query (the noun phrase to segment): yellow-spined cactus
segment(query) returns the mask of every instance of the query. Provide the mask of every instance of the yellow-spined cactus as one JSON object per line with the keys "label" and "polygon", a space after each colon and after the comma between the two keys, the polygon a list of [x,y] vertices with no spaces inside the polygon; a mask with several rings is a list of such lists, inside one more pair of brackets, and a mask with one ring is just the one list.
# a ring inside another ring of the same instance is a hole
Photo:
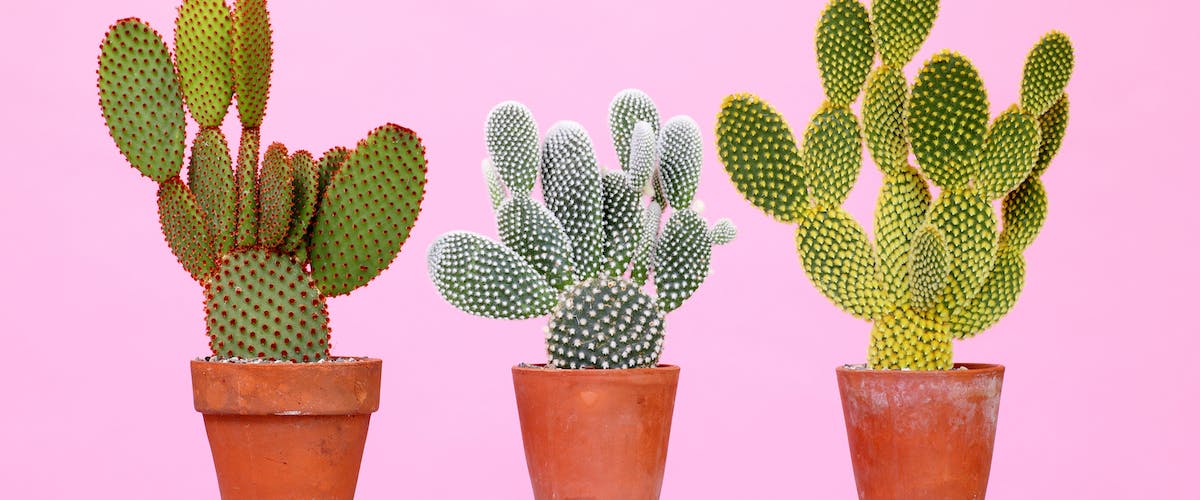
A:
{"label": "yellow-spined cactus", "polygon": [[[976,69],[965,56],[948,50],[937,53],[920,68],[911,86],[903,70],[929,34],[938,9],[938,0],[876,0],[869,11],[859,0],[830,0],[816,27],[817,59],[825,95],[798,145],[784,118],[759,96],[742,93],[725,98],[717,123],[718,153],[737,189],[753,204],[778,220],[797,224],[796,244],[805,273],[825,296],[854,316],[874,321],[867,363],[873,369],[948,369],[953,367],[951,340],[973,336],[994,324],[1012,308],[1024,282],[1025,264],[1022,254],[1041,229],[1046,213],[1046,195],[1040,177],[1061,146],[1069,112],[1065,90],[1073,68],[1073,50],[1067,35],[1053,31],[1036,43],[1026,60],[1019,101],[991,120],[987,93]],[[884,177],[875,217],[875,242],[841,206],[862,169],[863,140]],[[862,124],[850,107],[863,93]],[[993,203],[1002,199],[1003,225],[999,223]],[[938,188],[936,200],[931,193],[930,182]]]}

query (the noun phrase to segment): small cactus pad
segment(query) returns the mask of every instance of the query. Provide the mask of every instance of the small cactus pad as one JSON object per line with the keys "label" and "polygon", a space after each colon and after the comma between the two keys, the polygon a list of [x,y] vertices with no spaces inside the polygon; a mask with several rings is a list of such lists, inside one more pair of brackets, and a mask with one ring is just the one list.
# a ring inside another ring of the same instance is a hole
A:
{"label": "small cactus pad", "polygon": [[118,21],[110,28],[101,45],[98,74],[98,86],[102,113],[111,136],[125,158],[144,175],[159,183],[178,176],[183,164],[185,145],[185,120],[181,91],[170,53],[158,33],[138,19],[130,18]]}
{"label": "small cactus pad", "polygon": [[798,221],[807,202],[807,190],[802,177],[800,157],[793,134],[785,121],[768,103],[751,94],[736,94],[725,98],[717,122],[718,154],[738,191],[749,201],[763,211],[781,221],[789,222]]}
{"label": "small cactus pad", "polygon": [[291,211],[292,216],[289,226],[288,232],[281,249],[285,253],[294,254],[304,246],[304,239],[307,234],[317,207],[317,185],[319,176],[318,167],[310,152],[301,150],[294,153],[291,159],[293,181],[292,188],[292,195],[293,203]]}
{"label": "small cactus pad", "polygon": [[609,127],[621,167],[626,170],[630,170],[630,157],[632,133],[638,122],[647,122],[652,128],[654,133],[658,134],[661,122],[656,106],[648,95],[638,89],[627,89],[618,93],[610,103],[609,112]]}
{"label": "small cactus pad", "polygon": [[468,313],[491,318],[524,319],[548,314],[555,305],[556,293],[543,276],[511,249],[477,234],[465,232],[451,232],[441,236],[429,248],[427,260],[430,276],[440,294],[454,306]]}
{"label": "small cactus pad", "polygon": [[233,60],[233,69],[239,118],[243,127],[256,128],[261,125],[268,97],[272,62],[273,58],[272,50],[271,29],[265,0],[236,0],[232,16],[234,27]]}
{"label": "small cactus pad", "polygon": [[646,189],[648,182],[655,173],[658,163],[658,151],[656,134],[652,126],[648,123],[643,121],[636,124],[633,129],[630,144],[630,151],[629,164],[627,172],[631,186],[639,193]]}
{"label": "small cactus pad", "polygon": [[663,213],[662,206],[652,200],[643,210],[640,221],[640,238],[634,254],[631,278],[639,287],[645,284],[653,267],[653,262],[658,243],[661,220]]}
{"label": "small cactus pad", "polygon": [[818,66],[827,99],[835,107],[845,107],[855,100],[861,90],[874,58],[875,50],[867,8],[857,0],[831,0],[824,10],[818,23],[816,35],[816,50]]}
{"label": "small cactus pad", "polygon": [[953,320],[951,333],[954,338],[968,338],[993,325],[1015,305],[1024,284],[1025,268],[1024,258],[1019,251],[1010,248],[1000,251],[987,281],[974,298],[971,305],[963,309]]}
{"label": "small cactus pad", "polygon": [[937,186],[944,188],[960,188],[967,184],[982,146],[989,119],[988,102],[983,83],[973,65],[962,55],[944,50],[934,56],[920,71],[912,90],[908,123],[913,149],[922,170]]}
{"label": "small cactus pad", "polygon": [[1039,126],[1041,133],[1041,138],[1037,163],[1033,171],[1034,176],[1041,176],[1045,171],[1061,146],[1065,133],[1069,116],[1069,105],[1068,96],[1064,93],[1057,103],[1052,106],[1038,118]]}
{"label": "small cactus pad", "polygon": [[346,160],[350,155],[351,151],[343,147],[335,147],[326,151],[318,161],[318,169],[319,173],[318,186],[319,199],[323,198],[327,186],[330,180],[334,175],[344,164]]}
{"label": "small cactus pad", "polygon": [[872,369],[947,370],[953,368],[952,353],[953,348],[947,323],[943,318],[944,314],[936,308],[923,312],[917,311],[909,307],[900,307],[893,311],[882,315],[873,325],[868,353],[868,367]]}
{"label": "small cactus pad", "polygon": [[565,121],[557,123],[548,131],[544,140],[542,170],[543,195],[547,206],[559,220],[572,244],[574,266],[578,277],[582,279],[596,275],[600,271],[601,263],[603,196],[600,175],[590,138],[582,126],[574,122]]}
{"label": "small cactus pad", "polygon": [[859,318],[872,319],[877,312],[879,297],[876,257],[865,232],[848,213],[838,207],[809,209],[799,222],[796,235],[796,244],[804,270],[814,285],[828,298],[842,309]]}
{"label": "small cactus pad", "polygon": [[944,297],[953,312],[968,305],[985,281],[994,261],[997,242],[997,224],[992,205],[976,192],[948,190],[943,192],[933,207],[929,220],[941,233],[945,240],[950,268]]}
{"label": "small cactus pad", "polygon": [[709,229],[709,237],[714,245],[724,245],[730,243],[736,238],[737,232],[737,228],[729,218],[721,218]]}
{"label": "small cactus pad", "polygon": [[358,143],[343,165],[330,180],[313,224],[309,253],[313,277],[322,293],[328,296],[342,295],[366,284],[390,265],[406,240],[418,216],[425,191],[426,160],[424,147],[420,139],[413,131],[394,124],[387,124],[374,130]]}
{"label": "small cactus pad", "polygon": [[626,173],[618,171],[607,171],[602,174],[603,208],[603,221],[604,235],[602,241],[602,248],[604,263],[601,272],[607,275],[615,276],[624,274],[633,258],[640,237],[642,209],[641,202],[641,193],[633,189]]}
{"label": "small cactus pad", "polygon": [[930,308],[941,296],[949,269],[945,242],[940,232],[933,225],[926,225],[917,231],[912,240],[912,247],[909,253],[908,276],[909,303],[914,310],[924,311]]}
{"label": "small cactus pad", "polygon": [[685,116],[677,116],[667,121],[662,128],[659,141],[660,163],[660,173],[663,190],[669,206],[677,210],[688,208],[691,204],[698,185],[703,161],[703,139],[698,125],[692,118]]}
{"label": "small cactus pad", "polygon": [[224,357],[256,358],[307,362],[322,359],[328,356],[330,346],[327,307],[323,298],[299,263],[284,255],[265,249],[246,249],[225,256],[205,289],[207,329],[213,354]]}
{"label": "small cactus pad", "polygon": [[1015,190],[1006,196],[1002,204],[1002,209],[1004,225],[1000,240],[1002,246],[1021,252],[1029,246],[1040,232],[1046,218],[1047,210],[1047,196],[1041,181],[1034,177],[1030,177]]}
{"label": "small cactus pad", "polygon": [[918,51],[930,32],[939,8],[939,0],[873,0],[871,12],[875,37],[878,44],[882,60],[885,65],[899,68],[907,64]]}
{"label": "small cactus pad", "polygon": [[864,131],[868,148],[875,162],[885,174],[898,175],[908,166],[907,114],[908,96],[907,82],[901,70],[896,67],[882,66],[872,71],[867,80],[863,106]]}
{"label": "small cactus pad", "polygon": [[176,23],[175,40],[175,54],[185,100],[193,118],[203,127],[219,127],[227,112],[233,93],[232,59],[233,47],[233,25],[230,11],[223,0],[183,0]]}
{"label": "small cactus pad", "polygon": [[675,210],[665,224],[659,241],[656,248],[654,275],[659,304],[664,312],[670,312],[677,308],[694,293],[707,276],[710,267],[712,243],[708,235],[707,223],[692,209]]}
{"label": "small cactus pad", "polygon": [[818,203],[829,207],[840,206],[845,200],[854,184],[861,169],[862,161],[862,141],[857,121],[852,113],[846,108],[824,107],[815,114],[806,131],[802,154],[805,176],[811,189],[811,193]]}
{"label": "small cactus pad", "polygon": [[1074,63],[1073,48],[1069,38],[1061,32],[1053,31],[1043,36],[1030,52],[1025,62],[1020,94],[1020,105],[1023,111],[1035,116],[1039,116],[1057,102],[1061,97],[1073,71]]}
{"label": "small cactus pad", "polygon": [[161,228],[168,244],[180,263],[191,275],[193,279],[203,282],[215,267],[217,255],[200,207],[192,193],[180,178],[172,178],[160,184],[158,192],[158,209]]}
{"label": "small cactus pad", "polygon": [[574,270],[571,258],[571,245],[560,223],[545,206],[526,195],[518,194],[503,203],[497,211],[497,221],[501,239],[505,246],[513,250],[542,275],[553,288],[561,290],[574,282]]}
{"label": "small cactus pad", "polygon": [[251,129],[243,128],[240,139],[237,164],[235,172],[235,182],[237,193],[237,210],[235,246],[240,247],[246,247],[256,245],[258,236],[258,194],[257,183],[260,141],[260,134],[258,129]]}
{"label": "small cactus pad", "polygon": [[193,142],[187,172],[188,186],[194,194],[208,224],[208,230],[220,255],[226,253],[232,248],[236,215],[236,194],[233,170],[230,162],[229,149],[225,138],[219,129],[205,128],[200,130]]}
{"label": "small cactus pad", "polygon": [[486,140],[487,148],[493,164],[506,185],[515,194],[529,195],[533,187],[537,176],[539,150],[537,125],[529,109],[522,104],[514,101],[506,101],[494,107],[488,115],[486,126]]}
{"label": "small cactus pad", "polygon": [[877,203],[874,230],[881,268],[883,289],[892,304],[899,303],[908,293],[908,280],[909,254],[911,239],[925,220],[931,203],[931,196],[927,183],[913,167],[906,165],[899,175],[886,175]]}
{"label": "small cactus pad", "polygon": [[489,194],[493,210],[498,210],[507,197],[507,190],[503,181],[490,158],[485,158],[482,162],[482,171]]}
{"label": "small cactus pad", "polygon": [[258,241],[261,246],[269,248],[280,246],[288,234],[292,217],[294,182],[291,160],[285,146],[279,143],[272,143],[267,149],[263,156],[262,168],[259,174],[259,208],[260,212]]}
{"label": "small cactus pad", "polygon": [[1034,118],[1021,111],[1014,105],[995,119],[985,139],[976,186],[983,197],[990,200],[998,199],[1014,189],[1030,174],[1038,158],[1040,135],[1038,123]]}
{"label": "small cactus pad", "polygon": [[551,365],[560,368],[574,369],[583,368],[643,368],[656,366],[662,349],[664,313],[647,294],[627,279],[601,276],[586,281],[566,291],[558,305],[553,310],[546,329],[547,349]]}

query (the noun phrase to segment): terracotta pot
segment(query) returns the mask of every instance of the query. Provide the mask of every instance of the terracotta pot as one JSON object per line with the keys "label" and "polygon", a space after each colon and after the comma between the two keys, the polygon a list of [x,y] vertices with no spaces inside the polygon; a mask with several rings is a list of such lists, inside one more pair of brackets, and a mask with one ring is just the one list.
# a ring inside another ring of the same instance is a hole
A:
{"label": "terracotta pot", "polygon": [[655,368],[612,370],[566,370],[519,366],[512,369],[527,463],[536,500],[653,500],[659,498],[663,478],[679,371],[677,366],[661,365]]}
{"label": "terracotta pot", "polygon": [[873,500],[906,500],[933,499],[940,500],[983,499],[987,488],[999,407],[1004,366],[988,364],[957,364],[967,370],[931,371],[859,370],[840,367],[836,369],[842,399],[849,444],[859,498]]}
{"label": "terracotta pot", "polygon": [[364,358],[356,361],[322,363],[244,364],[192,361],[191,366],[195,409],[203,414],[222,499],[285,499],[300,498],[351,499],[354,495],[371,413],[378,410],[382,360]]}

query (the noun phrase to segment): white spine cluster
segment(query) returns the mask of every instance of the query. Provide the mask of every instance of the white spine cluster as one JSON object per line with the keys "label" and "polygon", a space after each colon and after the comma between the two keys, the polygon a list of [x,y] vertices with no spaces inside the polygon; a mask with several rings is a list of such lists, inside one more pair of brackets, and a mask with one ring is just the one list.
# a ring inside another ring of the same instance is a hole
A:
{"label": "white spine cluster", "polygon": [[669,120],[663,127],[659,138],[660,162],[660,177],[664,193],[671,208],[682,209],[690,206],[698,185],[703,158],[703,140],[698,124],[688,116],[678,116]]}

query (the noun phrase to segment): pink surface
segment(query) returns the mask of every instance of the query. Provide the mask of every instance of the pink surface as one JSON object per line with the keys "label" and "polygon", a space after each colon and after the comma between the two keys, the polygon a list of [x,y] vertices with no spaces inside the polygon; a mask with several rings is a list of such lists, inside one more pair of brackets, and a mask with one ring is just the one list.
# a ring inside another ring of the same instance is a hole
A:
{"label": "pink surface", "polygon": [[[756,91],[799,127],[821,101],[813,54],[813,27],[823,2],[741,0],[725,3],[614,1],[599,2],[273,2],[277,62],[263,138],[314,151],[352,143],[386,120],[414,128],[425,138],[430,163],[429,190],[422,217],[399,260],[368,288],[330,303],[336,353],[373,355],[385,359],[383,406],[375,416],[360,481],[360,498],[519,499],[530,496],[509,372],[512,363],[543,361],[540,321],[508,322],[470,317],[440,300],[426,276],[424,250],[437,235],[456,228],[495,233],[480,171],[485,113],[499,100],[520,99],[533,110],[543,130],[559,119],[575,119],[590,129],[604,164],[616,163],[605,122],[608,101],[621,88],[638,86],[654,97],[664,115],[690,114],[700,122],[709,145],[700,193],[710,218],[730,215],[742,229],[738,241],[715,251],[713,273],[695,298],[670,317],[665,362],[683,365],[664,499],[852,498],[853,483],[833,367],[864,360],[869,326],[831,306],[804,277],[792,245],[792,229],[761,214],[738,196],[716,160],[712,130],[721,98],[734,91]],[[1072,35],[1077,53],[1070,128],[1062,152],[1045,178],[1052,208],[1044,233],[1026,254],[1030,279],[1013,313],[982,337],[958,344],[956,359],[1008,365],[989,498],[1183,498],[1195,494],[1197,373],[1191,366],[1200,334],[1195,318],[1198,234],[1195,89],[1198,7],[1171,1],[1109,2],[1014,0],[979,2],[947,1],[919,60],[946,46],[972,57],[987,82],[994,115],[1016,99],[1023,57],[1042,32],[1055,27]],[[4,397],[0,429],[0,473],[7,498],[214,498],[216,483],[200,417],[192,411],[187,360],[205,353],[201,290],[177,264],[158,233],[153,184],[125,164],[103,127],[95,86],[97,47],[108,24],[121,17],[140,16],[171,38],[175,0],[90,2],[6,2],[0,120],[6,174],[0,185],[0,253],[6,360],[0,367]],[[868,165],[848,206],[868,226],[881,175]]]}

